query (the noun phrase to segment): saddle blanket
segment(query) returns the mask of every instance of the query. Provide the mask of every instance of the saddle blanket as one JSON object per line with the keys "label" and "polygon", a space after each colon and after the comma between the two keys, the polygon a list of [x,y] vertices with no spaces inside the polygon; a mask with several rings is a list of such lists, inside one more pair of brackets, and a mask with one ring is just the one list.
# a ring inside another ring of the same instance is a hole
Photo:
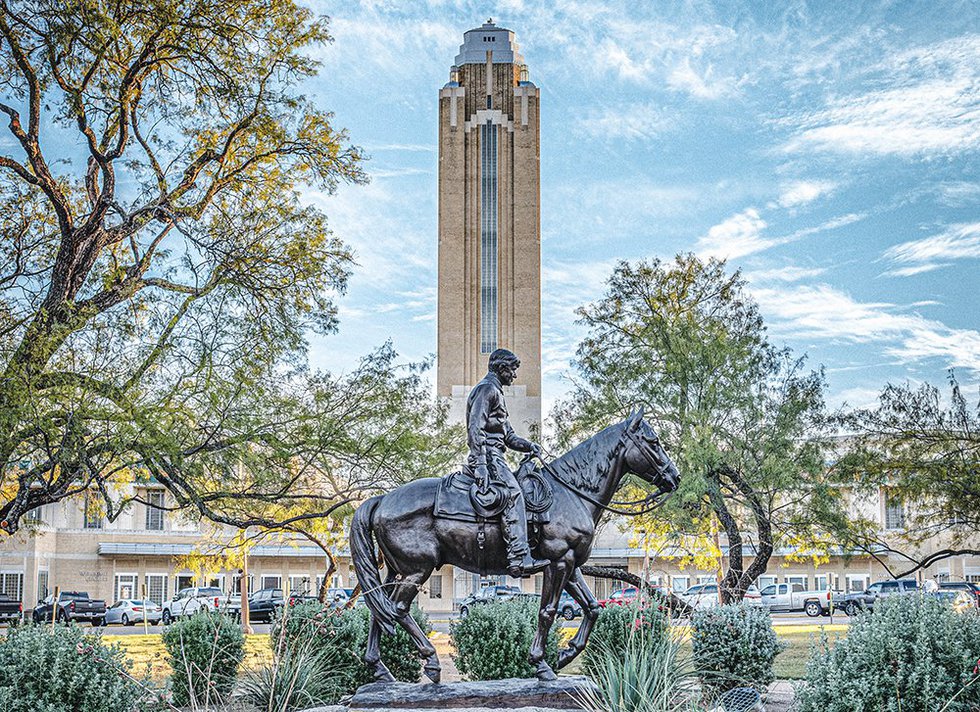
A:
{"label": "saddle blanket", "polygon": [[[476,523],[496,522],[500,517],[487,518],[477,514],[470,499],[470,492],[475,480],[471,473],[459,470],[441,479],[435,499],[434,516]],[[516,474],[519,483],[524,493],[528,524],[546,523],[550,521],[550,505],[553,495],[550,484],[532,467],[522,466]]]}

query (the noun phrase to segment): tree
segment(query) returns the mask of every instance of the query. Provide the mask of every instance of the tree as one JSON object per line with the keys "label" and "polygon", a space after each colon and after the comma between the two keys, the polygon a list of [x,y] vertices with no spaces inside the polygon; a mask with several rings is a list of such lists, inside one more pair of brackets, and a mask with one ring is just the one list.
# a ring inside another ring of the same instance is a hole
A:
{"label": "tree", "polygon": [[414,370],[404,371],[389,344],[368,357],[349,375],[310,372],[306,365],[307,335],[336,330],[336,296],[343,292],[352,262],[350,250],[329,232],[325,215],[299,198],[304,185],[331,193],[340,182],[363,182],[362,155],[324,113],[297,91],[297,84],[317,71],[308,50],[328,40],[327,23],[289,0],[175,0],[80,2],[3,0],[0,4],[0,109],[8,120],[9,139],[0,143],[0,270],[0,528],[12,534],[29,510],[85,492],[98,492],[111,520],[136,497],[131,483],[154,478],[168,489],[177,505],[222,524],[293,529],[343,508],[363,491],[430,467],[446,452],[421,453],[445,424]]}
{"label": "tree", "polygon": [[[884,535],[878,521],[858,516],[838,521],[837,534],[843,542],[876,558],[893,577],[903,578],[946,558],[964,555],[980,555],[980,442],[980,401],[972,406],[962,392],[954,373],[950,373],[948,398],[934,385],[889,384],[881,391],[877,408],[856,409],[842,417],[842,427],[849,433],[832,473],[840,485],[858,495],[877,496],[881,490],[904,507],[904,529]],[[941,549],[922,548],[924,541],[941,537]]]}
{"label": "tree", "polygon": [[[656,260],[616,266],[602,299],[577,311],[589,331],[576,353],[573,394],[555,412],[563,444],[624,417],[636,404],[642,405],[655,422],[682,475],[681,489],[656,514],[632,519],[633,527],[674,548],[690,544],[687,555],[691,560],[720,559],[718,531],[727,535],[729,567],[722,581],[722,597],[738,599],[766,568],[777,544],[795,545],[799,556],[823,557],[826,551],[816,536],[816,514],[834,506],[835,493],[820,482],[823,464],[820,434],[824,419],[822,372],[804,372],[803,361],[769,344],[758,308],[744,292],[740,273],[726,274],[724,263],[681,254],[669,265]],[[747,564],[742,546],[754,547],[754,555]]]}

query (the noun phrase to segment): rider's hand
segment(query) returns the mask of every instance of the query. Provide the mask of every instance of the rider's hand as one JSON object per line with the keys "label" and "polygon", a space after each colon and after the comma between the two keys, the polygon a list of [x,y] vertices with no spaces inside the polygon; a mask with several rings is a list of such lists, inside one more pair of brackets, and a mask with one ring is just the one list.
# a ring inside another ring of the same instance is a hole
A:
{"label": "rider's hand", "polygon": [[530,449],[529,451],[532,456],[540,458],[542,455],[542,450],[541,446],[537,443],[531,441]]}
{"label": "rider's hand", "polygon": [[489,474],[486,464],[481,463],[474,466],[474,475],[481,490],[485,491],[487,489],[489,482]]}

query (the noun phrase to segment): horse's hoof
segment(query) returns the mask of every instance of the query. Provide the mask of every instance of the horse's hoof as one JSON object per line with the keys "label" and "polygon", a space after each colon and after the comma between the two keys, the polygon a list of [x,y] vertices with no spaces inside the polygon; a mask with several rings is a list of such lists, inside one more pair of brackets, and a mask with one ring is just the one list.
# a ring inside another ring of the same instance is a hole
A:
{"label": "horse's hoof", "polygon": [[550,666],[546,662],[542,661],[537,665],[536,676],[539,681],[548,682],[557,680],[557,676]]}
{"label": "horse's hoof", "polygon": [[426,663],[423,669],[424,674],[434,683],[439,683],[441,679],[441,667],[437,660]]}
{"label": "horse's hoof", "polygon": [[374,678],[375,682],[380,682],[391,683],[396,682],[394,677],[389,670],[385,669],[376,672]]}

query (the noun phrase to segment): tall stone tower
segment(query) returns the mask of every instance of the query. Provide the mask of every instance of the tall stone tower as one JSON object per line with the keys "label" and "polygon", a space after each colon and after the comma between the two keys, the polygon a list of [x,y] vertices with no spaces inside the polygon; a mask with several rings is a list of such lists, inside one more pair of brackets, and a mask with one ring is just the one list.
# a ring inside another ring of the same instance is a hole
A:
{"label": "tall stone tower", "polygon": [[541,424],[541,348],[539,110],[540,90],[531,83],[513,33],[488,21],[483,26],[467,31],[439,101],[439,225],[437,395],[451,398],[451,413],[458,422],[464,420],[466,396],[486,372],[488,355],[497,348],[508,348],[522,359],[516,383],[505,391],[511,423],[524,436]]}

